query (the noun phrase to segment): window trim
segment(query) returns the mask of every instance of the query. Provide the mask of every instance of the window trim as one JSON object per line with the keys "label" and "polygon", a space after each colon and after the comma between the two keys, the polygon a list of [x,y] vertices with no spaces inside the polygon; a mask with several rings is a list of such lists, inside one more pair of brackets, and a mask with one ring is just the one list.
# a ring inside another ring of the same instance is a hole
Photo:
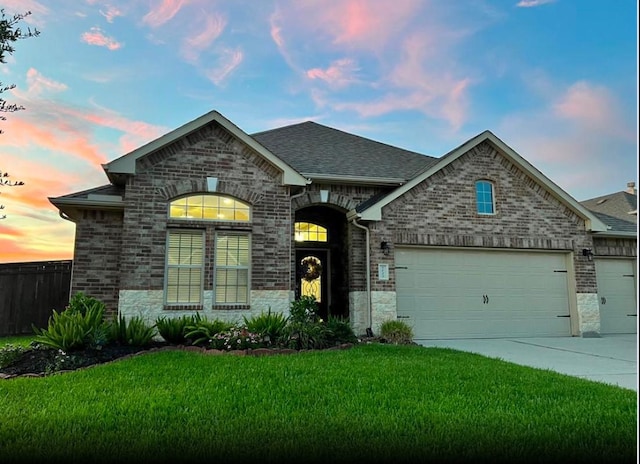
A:
{"label": "window trim", "polygon": [[[495,184],[493,181],[486,179],[480,179],[475,182],[475,194],[476,214],[483,216],[492,216],[496,214]],[[488,205],[489,203],[485,201],[481,202],[479,201],[478,196],[479,193],[487,193],[485,192],[479,192],[479,187],[482,185],[487,185],[490,187],[491,203],[491,212],[480,211],[482,205]]]}

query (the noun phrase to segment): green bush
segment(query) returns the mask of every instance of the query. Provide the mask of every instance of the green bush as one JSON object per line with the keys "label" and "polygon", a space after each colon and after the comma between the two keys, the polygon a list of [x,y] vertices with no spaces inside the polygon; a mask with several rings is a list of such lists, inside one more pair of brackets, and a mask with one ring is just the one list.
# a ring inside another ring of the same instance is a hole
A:
{"label": "green bush", "polygon": [[54,310],[52,315],[49,319],[47,329],[42,329],[32,326],[35,333],[34,341],[61,350],[65,352],[78,349],[91,348],[99,349],[108,342],[104,320],[104,304],[94,299],[90,304],[84,304],[78,307],[69,307],[60,313]]}
{"label": "green bush", "polygon": [[276,345],[283,334],[289,318],[281,313],[272,313],[270,308],[267,313],[262,313],[258,316],[253,316],[250,318],[243,317],[245,325],[248,331],[259,335],[264,343],[268,345]]}
{"label": "green bush", "polygon": [[111,322],[108,327],[109,340],[113,343],[122,345],[137,346],[145,346],[151,343],[155,334],[155,327],[146,323],[140,316],[131,317],[128,321],[124,316],[120,315],[119,317]]}
{"label": "green bush", "polygon": [[380,337],[390,343],[398,345],[403,344],[413,344],[413,331],[411,327],[403,321],[395,320],[387,320],[382,323],[380,330]]}
{"label": "green bush", "polygon": [[71,298],[68,305],[64,310],[71,313],[78,312],[83,315],[86,315],[86,313],[92,311],[96,311],[101,308],[103,314],[106,308],[105,304],[99,300],[97,298],[85,295],[83,292],[76,292]]}
{"label": "green bush", "polygon": [[200,317],[200,314],[196,314],[193,318],[193,321],[185,327],[185,337],[192,345],[201,346],[209,346],[214,335],[223,332],[231,330],[234,324],[216,319],[210,320]]}
{"label": "green bush", "polygon": [[303,323],[308,322],[316,322],[318,319],[318,303],[313,295],[308,296],[303,296],[298,299],[291,302],[290,307],[290,320],[293,322],[299,322]]}
{"label": "green bush", "polygon": [[169,317],[165,316],[159,317],[156,321],[156,327],[160,336],[169,343],[178,345],[187,343],[186,332],[186,327],[194,323],[194,317],[185,315],[180,317]]}
{"label": "green bush", "polygon": [[27,351],[28,351],[28,348],[24,346],[11,344],[8,344],[0,348],[0,368],[3,368],[9,365]]}
{"label": "green bush", "polygon": [[349,322],[348,318],[335,317],[330,315],[326,323],[328,337],[328,342],[333,344],[352,343],[357,343],[358,339],[353,330]]}
{"label": "green bush", "polygon": [[308,322],[292,321],[285,327],[281,341],[282,345],[292,349],[300,350],[303,349],[321,349],[329,346],[329,339],[330,335],[329,331],[324,323],[316,322]]}

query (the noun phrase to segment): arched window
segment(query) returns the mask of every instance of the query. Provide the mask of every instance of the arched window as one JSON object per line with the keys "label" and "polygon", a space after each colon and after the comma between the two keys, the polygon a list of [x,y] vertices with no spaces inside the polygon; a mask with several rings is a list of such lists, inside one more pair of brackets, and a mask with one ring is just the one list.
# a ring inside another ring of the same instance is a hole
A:
{"label": "arched window", "polygon": [[250,207],[248,204],[227,196],[216,194],[196,194],[179,198],[170,202],[169,209],[169,217],[173,219],[189,219],[219,221],[233,221],[246,222],[250,221]]}
{"label": "arched window", "polygon": [[327,229],[323,227],[316,224],[305,222],[296,222],[295,224],[294,231],[295,241],[300,242],[327,242]]}
{"label": "arched window", "polygon": [[484,180],[476,181],[476,191],[477,213],[480,214],[495,214],[494,191],[494,187],[492,182]]}

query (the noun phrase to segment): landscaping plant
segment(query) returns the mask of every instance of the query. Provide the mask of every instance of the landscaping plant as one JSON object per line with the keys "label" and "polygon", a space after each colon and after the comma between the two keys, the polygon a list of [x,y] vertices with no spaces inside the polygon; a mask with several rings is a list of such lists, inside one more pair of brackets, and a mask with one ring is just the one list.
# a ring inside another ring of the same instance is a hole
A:
{"label": "landscaping plant", "polygon": [[244,324],[248,331],[259,335],[267,346],[277,345],[283,334],[289,319],[288,317],[281,313],[272,313],[270,307],[267,313],[262,312],[261,315],[249,317],[251,318],[244,317]]}
{"label": "landscaping plant", "polygon": [[109,338],[110,342],[120,345],[136,346],[140,347],[149,345],[152,342],[155,335],[155,327],[149,325],[139,316],[135,316],[127,320],[124,316],[120,315],[118,318],[109,323],[108,328]]}
{"label": "landscaping plant", "polygon": [[211,320],[204,318],[198,313],[193,317],[193,319],[185,328],[185,337],[192,345],[201,346],[209,346],[213,338],[216,334],[230,330],[233,326],[233,323],[222,321],[217,319]]}
{"label": "landscaping plant", "polygon": [[194,323],[194,317],[185,315],[180,317],[169,317],[165,316],[159,317],[156,321],[156,327],[160,336],[169,343],[179,345],[187,343],[186,332],[186,328]]}
{"label": "landscaping plant", "polygon": [[413,331],[411,327],[403,321],[395,320],[387,320],[382,323],[380,330],[380,337],[389,343],[396,344],[413,344]]}

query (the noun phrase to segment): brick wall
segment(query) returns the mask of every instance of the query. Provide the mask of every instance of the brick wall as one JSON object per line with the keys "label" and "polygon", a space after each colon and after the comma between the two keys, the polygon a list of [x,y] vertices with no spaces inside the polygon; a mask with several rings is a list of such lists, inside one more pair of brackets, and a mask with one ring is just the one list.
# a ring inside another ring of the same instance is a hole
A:
{"label": "brick wall", "polygon": [[72,278],[71,295],[79,291],[99,299],[105,303],[108,315],[117,314],[120,258],[123,217],[122,212],[112,211],[84,211],[76,221],[75,245],[72,272]]}

